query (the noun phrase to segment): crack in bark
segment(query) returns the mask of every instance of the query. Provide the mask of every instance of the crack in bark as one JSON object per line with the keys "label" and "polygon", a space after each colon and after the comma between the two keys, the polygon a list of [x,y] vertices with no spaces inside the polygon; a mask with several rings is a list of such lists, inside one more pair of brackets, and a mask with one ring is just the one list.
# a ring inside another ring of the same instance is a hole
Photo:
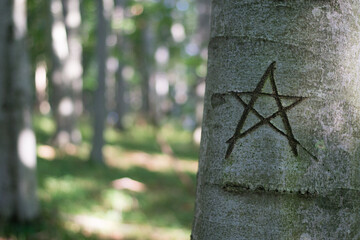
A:
{"label": "crack in bark", "polygon": [[228,192],[236,192],[234,193],[242,192],[267,193],[282,194],[292,194],[301,196],[306,197],[315,197],[319,195],[320,194],[316,191],[311,191],[310,189],[306,189],[302,190],[298,189],[291,190],[287,189],[273,188],[275,189],[266,188],[265,186],[259,185],[254,188],[253,188],[248,185],[242,184],[227,183],[223,185],[223,189]]}

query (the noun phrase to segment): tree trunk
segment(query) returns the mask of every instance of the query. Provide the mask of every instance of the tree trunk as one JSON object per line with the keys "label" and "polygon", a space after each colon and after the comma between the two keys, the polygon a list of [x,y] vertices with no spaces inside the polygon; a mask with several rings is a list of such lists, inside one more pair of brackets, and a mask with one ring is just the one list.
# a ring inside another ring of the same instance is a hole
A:
{"label": "tree trunk", "polygon": [[360,2],[351,0],[317,1],[287,1],[267,0],[251,1],[214,0],[212,8],[212,24],[205,98],[204,119],[197,188],[197,197],[192,239],[360,239],[360,138],[360,103],[359,99],[360,71]]}
{"label": "tree trunk", "polygon": [[[199,49],[200,56],[201,56],[205,62],[207,59],[206,53],[210,35],[210,12],[211,8],[208,0],[197,0],[196,2],[198,13],[197,25],[197,29],[195,34],[193,38],[193,41]],[[200,127],[202,122],[203,110],[204,94],[203,89],[205,79],[202,77],[197,77],[196,86],[195,85],[196,106],[195,113],[196,123],[197,127]]]}
{"label": "tree trunk", "polygon": [[[127,48],[129,44],[128,43],[123,35],[122,31],[118,30],[116,33],[117,39],[116,50],[121,55],[120,59],[118,63],[119,64],[117,70],[115,77],[116,77],[116,84],[115,99],[116,103],[115,110],[118,116],[118,118],[115,126],[120,130],[124,130],[125,128],[123,122],[123,120],[127,110],[126,102],[125,101],[126,83],[123,77],[122,73],[124,65],[123,61],[126,55],[129,50]],[[114,19],[112,20],[118,22],[123,21],[125,12],[126,1],[122,0],[116,0],[115,3]]]}
{"label": "tree trunk", "polygon": [[141,110],[144,117],[148,122],[148,123],[156,125],[157,124],[156,113],[155,107],[153,103],[155,96],[153,96],[154,92],[152,88],[152,83],[154,82],[153,75],[153,62],[152,58],[154,51],[153,35],[154,35],[152,27],[148,19],[142,19],[139,22],[140,33],[139,44],[140,45],[135,47],[135,55],[137,63],[138,70],[140,74],[141,82],[141,87],[142,101]]}
{"label": "tree trunk", "polygon": [[51,0],[52,26],[52,45],[53,51],[52,74],[52,99],[57,129],[54,138],[54,143],[62,148],[69,143],[79,143],[81,140],[81,135],[76,126],[76,122],[82,111],[82,102],[81,98],[82,84],[82,50],[79,33],[81,20],[79,0]]}
{"label": "tree trunk", "polygon": [[97,17],[98,21],[97,26],[97,47],[96,51],[97,55],[98,77],[98,84],[95,95],[94,112],[94,127],[93,144],[90,159],[95,162],[100,163],[104,163],[102,150],[104,143],[104,138],[103,134],[105,125],[106,113],[105,89],[106,77],[106,68],[107,50],[106,41],[108,30],[108,22],[109,14],[104,7],[105,0],[97,1]]}
{"label": "tree trunk", "polygon": [[26,221],[34,219],[38,213],[38,202],[36,194],[36,149],[35,136],[32,130],[31,121],[31,88],[29,76],[30,72],[26,46],[26,1],[22,0],[16,0],[12,1],[1,1],[0,4],[0,100],[0,150],[1,154],[0,161],[0,218],[3,219],[13,218],[20,221]]}
{"label": "tree trunk", "polygon": [[82,94],[83,81],[82,76],[83,72],[82,61],[82,47],[80,29],[81,31],[81,21],[80,0],[62,0],[64,5],[65,13],[65,23],[67,35],[69,54],[65,67],[65,76],[71,84],[71,97],[73,101],[74,109],[74,120],[72,123],[72,128],[71,139],[73,143],[79,143],[81,140],[81,132],[77,129],[76,124],[83,111]]}
{"label": "tree trunk", "polygon": [[118,115],[118,120],[116,123],[116,127],[121,130],[124,130],[125,128],[123,121],[124,117],[126,113],[126,104],[125,99],[126,85],[125,81],[122,75],[122,71],[123,67],[120,64],[122,63],[119,63],[119,67],[116,73],[116,91],[115,95],[116,105],[116,112]]}

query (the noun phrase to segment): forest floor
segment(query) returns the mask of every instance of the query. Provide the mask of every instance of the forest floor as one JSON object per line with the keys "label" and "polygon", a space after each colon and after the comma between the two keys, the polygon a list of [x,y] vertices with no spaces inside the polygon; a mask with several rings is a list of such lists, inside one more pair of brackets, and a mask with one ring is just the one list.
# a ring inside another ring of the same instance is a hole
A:
{"label": "forest floor", "polygon": [[[41,215],[35,222],[24,224],[8,223],[0,225],[0,240],[9,239],[15,240],[30,239],[57,239],[61,240],[65,239],[158,240],[182,240],[189,239],[191,227],[195,197],[195,179],[197,169],[198,147],[192,143],[192,133],[170,125],[167,125],[158,130],[145,125],[133,127],[121,133],[109,127],[105,133],[106,144],[104,150],[106,165],[93,164],[88,161],[92,132],[88,121],[82,121],[81,126],[83,141],[79,146],[69,145],[63,151],[50,146],[50,140],[54,130],[54,123],[47,117],[35,116],[34,123],[37,138],[38,162],[37,170],[38,182],[38,191],[41,207]],[[161,136],[171,147],[175,155],[164,154],[157,140],[156,136]]]}

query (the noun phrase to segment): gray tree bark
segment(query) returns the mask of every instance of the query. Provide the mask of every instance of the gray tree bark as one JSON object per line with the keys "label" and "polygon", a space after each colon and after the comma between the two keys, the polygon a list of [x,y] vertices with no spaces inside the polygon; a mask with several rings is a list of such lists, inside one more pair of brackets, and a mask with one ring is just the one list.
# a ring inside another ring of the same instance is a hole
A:
{"label": "gray tree bark", "polygon": [[63,148],[66,144],[73,143],[79,143],[81,139],[80,131],[76,128],[77,120],[81,114],[82,110],[82,59],[82,48],[80,38],[80,26],[81,22],[80,5],[79,0],[52,0],[50,5],[52,16],[52,45],[53,51],[52,74],[52,103],[54,111],[57,129],[54,138],[54,143]]}
{"label": "gray tree bark", "polygon": [[360,2],[353,0],[313,1],[242,0],[214,0],[212,7],[212,24],[206,85],[204,117],[198,177],[196,207],[192,233],[192,240],[228,239],[360,239],[360,103],[359,99],[360,71]]}
{"label": "gray tree bark", "polygon": [[97,3],[97,17],[98,21],[97,26],[97,45],[96,52],[97,56],[98,76],[98,84],[95,95],[94,112],[94,128],[93,143],[92,150],[90,156],[91,161],[103,164],[104,162],[102,149],[104,144],[104,138],[103,134],[105,125],[106,113],[106,102],[105,95],[106,87],[105,89],[106,79],[106,60],[108,55],[107,50],[106,41],[108,30],[108,24],[109,14],[104,7],[105,0],[98,0]]}
{"label": "gray tree bark", "polygon": [[0,159],[0,219],[5,219],[14,218],[20,221],[26,221],[34,219],[38,214],[38,200],[36,194],[37,185],[36,178],[36,147],[35,136],[32,130],[31,121],[31,88],[29,74],[30,69],[28,59],[26,45],[26,34],[27,30],[26,21],[26,1],[22,0],[16,0],[12,1],[0,1],[0,8],[0,107],[0,150],[1,154]]}

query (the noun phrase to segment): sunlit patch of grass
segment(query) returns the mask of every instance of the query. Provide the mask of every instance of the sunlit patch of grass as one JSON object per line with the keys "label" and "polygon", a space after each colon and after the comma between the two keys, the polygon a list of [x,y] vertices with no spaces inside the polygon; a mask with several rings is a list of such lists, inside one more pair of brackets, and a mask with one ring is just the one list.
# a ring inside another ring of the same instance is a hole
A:
{"label": "sunlit patch of grass", "polygon": [[[123,169],[127,169],[133,166],[137,166],[145,168],[151,171],[166,172],[174,170],[174,164],[173,160],[168,156],[161,154],[149,154],[145,152],[139,151],[124,151],[116,147],[112,146],[106,146],[104,149],[104,153],[107,159],[107,163],[111,166]],[[192,160],[176,159],[179,165],[181,170],[185,172],[196,173],[198,168],[198,160]]]}
{"label": "sunlit patch of grass", "polygon": [[[93,205],[96,204],[96,196],[99,191],[96,181],[88,179],[76,178],[78,177],[70,175],[66,175],[62,177],[48,177],[45,179],[43,188],[39,191],[40,196],[45,200],[51,201],[51,205],[56,206],[59,211],[64,212],[73,212],[71,213],[86,211]],[[93,196],[92,199],[88,197]]]}
{"label": "sunlit patch of grass", "polygon": [[158,227],[153,226],[149,225],[131,224],[124,224],[120,227],[119,231],[123,232],[125,236],[124,239],[133,240],[137,239],[146,240],[186,240],[190,238],[190,230],[172,228]]}
{"label": "sunlit patch of grass", "polygon": [[38,156],[44,159],[51,161],[56,157],[56,152],[54,148],[48,145],[39,145],[37,148],[37,152]]}
{"label": "sunlit patch of grass", "polygon": [[67,228],[75,232],[82,232],[85,236],[90,235],[90,236],[95,234],[100,239],[108,239],[131,240],[139,239],[140,240],[180,240],[189,239],[190,234],[190,230],[159,227],[157,227],[146,224],[145,225],[137,224],[122,224],[116,221],[109,220],[90,215],[77,215],[68,219],[68,222],[65,224]]}
{"label": "sunlit patch of grass", "polygon": [[105,206],[109,207],[109,208],[119,212],[128,211],[132,209],[136,206],[138,205],[136,201],[130,195],[125,193],[126,192],[116,190],[114,189],[106,189],[102,194],[103,199]]}

